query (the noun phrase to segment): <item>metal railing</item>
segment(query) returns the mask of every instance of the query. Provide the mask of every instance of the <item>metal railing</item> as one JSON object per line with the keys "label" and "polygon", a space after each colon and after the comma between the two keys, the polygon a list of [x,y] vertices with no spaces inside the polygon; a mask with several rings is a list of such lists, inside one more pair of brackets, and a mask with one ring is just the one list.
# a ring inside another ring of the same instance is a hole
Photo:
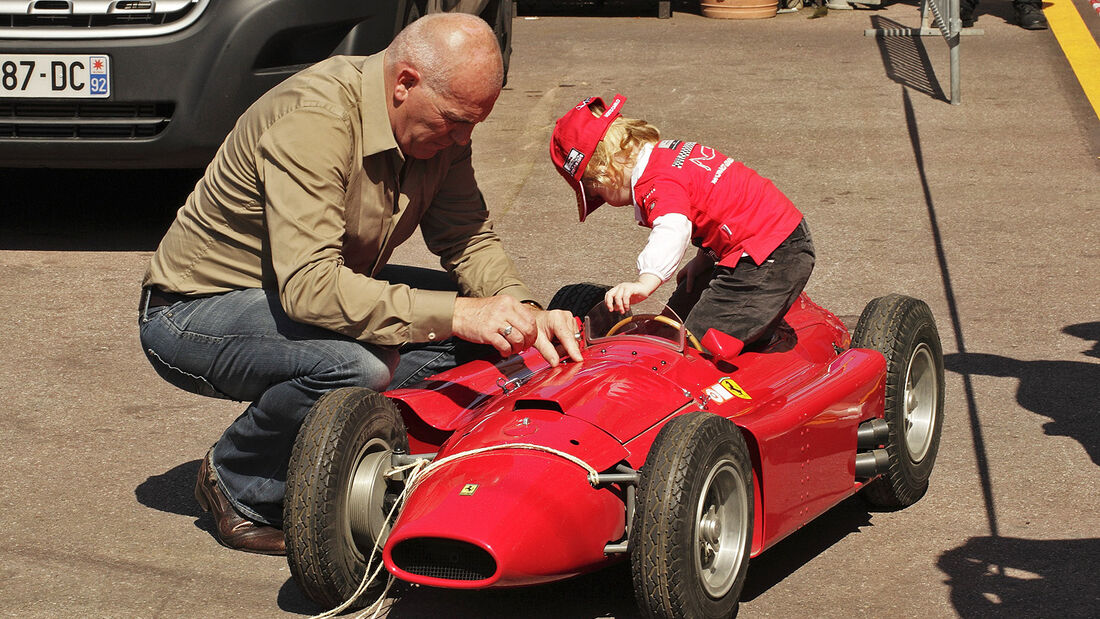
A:
{"label": "metal railing", "polygon": [[956,105],[960,104],[960,70],[959,47],[961,35],[976,35],[983,34],[983,30],[972,28],[963,29],[961,24],[960,9],[960,0],[922,0],[920,8],[921,14],[921,28],[873,28],[865,30],[865,36],[896,37],[942,36],[948,45],[950,62],[950,103]]}

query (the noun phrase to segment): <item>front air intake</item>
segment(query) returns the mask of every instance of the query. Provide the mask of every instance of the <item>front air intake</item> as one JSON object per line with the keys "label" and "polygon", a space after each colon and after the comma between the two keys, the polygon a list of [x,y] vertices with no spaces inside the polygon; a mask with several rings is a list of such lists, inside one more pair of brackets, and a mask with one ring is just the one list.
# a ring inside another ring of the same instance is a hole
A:
{"label": "front air intake", "polygon": [[485,549],[472,544],[455,540],[439,538],[414,538],[400,542],[392,548],[391,555],[394,566],[411,574],[444,580],[459,581],[476,581],[485,580],[493,576],[497,568],[495,560]]}

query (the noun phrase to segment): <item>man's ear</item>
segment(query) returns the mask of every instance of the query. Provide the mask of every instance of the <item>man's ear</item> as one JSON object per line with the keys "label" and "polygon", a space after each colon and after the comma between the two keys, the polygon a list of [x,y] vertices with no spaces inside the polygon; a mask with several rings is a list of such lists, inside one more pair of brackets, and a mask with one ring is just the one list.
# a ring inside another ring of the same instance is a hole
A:
{"label": "man's ear", "polygon": [[404,102],[408,97],[409,91],[420,83],[420,76],[418,71],[414,68],[404,64],[399,70],[396,77],[394,88],[394,97],[397,102]]}

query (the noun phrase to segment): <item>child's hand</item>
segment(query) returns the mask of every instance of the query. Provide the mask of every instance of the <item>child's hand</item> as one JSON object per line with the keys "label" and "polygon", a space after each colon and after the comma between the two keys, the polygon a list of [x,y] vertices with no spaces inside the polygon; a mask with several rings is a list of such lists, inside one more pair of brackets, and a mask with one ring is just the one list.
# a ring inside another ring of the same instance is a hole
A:
{"label": "child's hand", "polygon": [[622,313],[628,312],[632,304],[638,303],[648,298],[657,288],[662,283],[661,279],[651,274],[643,273],[636,282],[624,282],[610,289],[605,295],[605,304],[610,311]]}

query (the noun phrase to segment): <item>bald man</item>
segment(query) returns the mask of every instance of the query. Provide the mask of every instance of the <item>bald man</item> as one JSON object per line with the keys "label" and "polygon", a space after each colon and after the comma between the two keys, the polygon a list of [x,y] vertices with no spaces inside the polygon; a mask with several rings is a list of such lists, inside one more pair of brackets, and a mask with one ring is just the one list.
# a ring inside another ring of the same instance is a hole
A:
{"label": "bald man", "polygon": [[[492,226],[471,166],[470,132],[489,115],[500,92],[503,74],[500,51],[489,25],[473,15],[427,15],[401,32],[386,50],[370,57],[333,57],[295,75],[264,95],[241,116],[159,245],[144,278],[139,311],[140,340],[151,365],[168,382],[197,394],[252,402],[202,459],[195,494],[202,508],[214,512],[216,538],[226,547],[266,554],[286,553],[281,527],[287,463],[299,426],[314,403],[327,391],[350,385],[380,390],[405,385],[454,363],[456,341],[491,346],[505,356],[534,347],[552,364],[560,362],[553,341],[561,341],[567,354],[580,361],[572,317],[566,311],[543,312],[516,272]],[[385,268],[391,255],[418,228],[450,277],[450,286],[432,283],[421,273]]]}

